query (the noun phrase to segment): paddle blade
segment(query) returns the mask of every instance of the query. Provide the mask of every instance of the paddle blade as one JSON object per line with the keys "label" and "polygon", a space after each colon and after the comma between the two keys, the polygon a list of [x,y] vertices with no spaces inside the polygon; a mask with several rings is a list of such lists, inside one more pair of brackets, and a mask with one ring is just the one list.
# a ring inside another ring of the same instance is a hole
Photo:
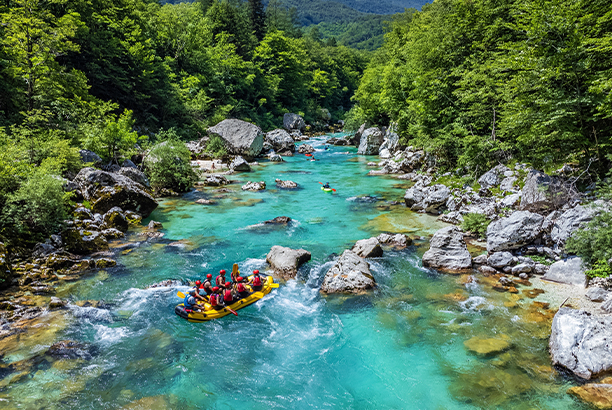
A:
{"label": "paddle blade", "polygon": [[310,157],[312,157],[312,154],[305,154],[305,156]]}
{"label": "paddle blade", "polygon": [[251,295],[259,299],[263,298],[265,295],[264,296],[263,292],[256,292]]}
{"label": "paddle blade", "polygon": [[333,192],[336,192],[336,189],[332,189]]}
{"label": "paddle blade", "polygon": [[229,308],[227,308],[228,310],[236,316],[238,316],[236,311],[233,310]]}
{"label": "paddle blade", "polygon": [[177,295],[178,297],[183,299],[187,296],[186,295],[179,291],[178,290]]}
{"label": "paddle blade", "polygon": [[278,288],[279,286],[279,284],[277,283],[273,283],[269,286],[272,288]]}
{"label": "paddle blade", "polygon": [[318,182],[319,184],[324,185],[322,182]]}

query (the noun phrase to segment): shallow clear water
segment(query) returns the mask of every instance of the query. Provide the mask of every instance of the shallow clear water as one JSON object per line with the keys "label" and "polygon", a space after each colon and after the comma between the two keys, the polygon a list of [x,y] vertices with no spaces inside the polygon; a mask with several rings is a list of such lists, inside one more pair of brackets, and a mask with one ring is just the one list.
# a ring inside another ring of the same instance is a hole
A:
{"label": "shallow clear water", "polygon": [[[165,238],[151,243],[133,233],[129,240],[133,245],[118,252],[118,266],[103,272],[93,272],[81,281],[64,284],[58,295],[74,302],[68,312],[49,314],[37,320],[35,330],[0,341],[4,363],[26,363],[0,380],[0,407],[12,408],[105,409],[125,408],[288,409],[469,409],[473,408],[542,409],[581,408],[565,392],[570,382],[551,369],[547,346],[552,312],[525,295],[497,294],[482,277],[441,275],[419,267],[424,240],[403,251],[386,250],[384,256],[370,261],[379,289],[367,295],[323,297],[317,290],[334,257],[360,239],[386,232],[403,232],[415,237],[428,235],[443,226],[432,217],[410,212],[402,205],[391,205],[391,201],[400,200],[408,183],[390,178],[366,176],[368,158],[356,157],[354,148],[332,147],[314,154],[321,161],[309,162],[300,154],[281,164],[262,163],[255,172],[231,176],[241,182],[229,186],[234,192],[221,194],[211,187],[163,202],[150,219],[163,222]],[[192,325],[174,315],[173,308],[180,301],[175,294],[186,287],[144,289],[164,279],[194,280],[238,262],[243,272],[265,268],[265,255],[273,245],[306,248],[314,258],[300,270],[297,280],[287,281],[263,300],[219,321]],[[91,360],[55,360],[43,355],[31,360],[55,341],[69,339],[91,345]],[[506,350],[483,358],[471,353],[463,343],[475,337],[509,340]],[[241,191],[240,186],[246,181],[266,181],[268,190],[255,193]],[[262,226],[261,222],[279,216],[290,216],[294,221],[287,227]],[[290,179],[301,185],[299,190],[276,190],[274,179]],[[79,301],[104,299],[106,307],[77,307]],[[329,182],[338,191],[334,194],[323,193],[318,182]],[[205,206],[194,203],[198,198],[216,199],[217,205]],[[322,150],[324,137],[314,142]],[[375,199],[357,199],[368,194]]]}

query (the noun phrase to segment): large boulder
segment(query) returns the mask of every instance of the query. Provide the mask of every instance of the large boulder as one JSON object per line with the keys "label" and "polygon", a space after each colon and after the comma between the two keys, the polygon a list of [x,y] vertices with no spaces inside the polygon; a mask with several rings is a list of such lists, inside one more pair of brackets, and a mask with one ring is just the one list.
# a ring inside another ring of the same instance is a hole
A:
{"label": "large boulder", "polygon": [[588,280],[584,272],[586,270],[583,266],[583,262],[581,258],[577,257],[572,257],[567,259],[558,261],[552,264],[546,274],[541,278],[545,280],[566,284],[577,285],[582,287],[586,287]]}
{"label": "large boulder", "polygon": [[436,232],[430,242],[430,248],[423,256],[423,266],[451,272],[455,272],[472,269],[472,259],[461,231],[457,226],[449,226]]}
{"label": "large boulder", "polygon": [[108,243],[105,236],[100,232],[74,228],[69,228],[62,233],[62,239],[67,251],[77,254],[88,254],[108,249]]}
{"label": "large boulder", "polygon": [[553,320],[549,345],[553,365],[562,366],[582,378],[587,380],[612,370],[612,345],[610,341],[610,330],[612,326],[612,315],[592,315],[585,311],[581,311],[568,308],[560,308]]}
{"label": "large boulder", "polygon": [[233,155],[240,155],[250,160],[259,155],[263,149],[264,137],[263,131],[256,125],[243,121],[235,119],[229,119],[221,122],[208,130],[210,134],[217,135],[224,141],[228,152]]}
{"label": "large boulder", "polygon": [[7,253],[6,246],[0,241],[0,288],[3,288],[9,285],[12,274],[11,273],[10,264],[7,257]]}
{"label": "large boulder", "polygon": [[295,278],[299,266],[307,262],[311,259],[311,253],[303,249],[296,250],[285,247],[277,246],[273,246],[265,259],[270,265],[274,272],[275,276],[285,279]]}
{"label": "large boulder", "polygon": [[404,234],[395,234],[381,233],[377,238],[380,243],[385,245],[390,246],[397,248],[404,248],[412,245],[412,239]]}
{"label": "large boulder", "polygon": [[406,206],[410,208],[414,211],[424,211],[430,213],[437,213],[439,208],[445,206],[451,195],[449,188],[444,185],[440,184],[432,186],[424,186],[419,183],[405,191],[404,199]]}
{"label": "large boulder", "polygon": [[295,151],[295,142],[291,136],[288,132],[282,129],[277,129],[267,133],[265,136],[265,141],[271,145],[275,151],[280,152],[290,151],[293,152]]}
{"label": "large boulder", "polygon": [[504,177],[504,173],[510,170],[506,166],[502,165],[498,165],[490,170],[484,174],[478,179],[478,183],[480,184],[481,188],[487,189],[489,188],[498,186],[501,182]]}
{"label": "large boulder", "polygon": [[146,218],[158,205],[152,195],[148,192],[147,188],[129,178],[119,174],[107,172],[90,168],[83,168],[77,175],[73,181],[78,184],[85,199],[91,203],[91,209],[95,212],[103,214],[112,208],[117,206],[126,211],[131,211],[136,212]]}
{"label": "large boulder", "polygon": [[532,212],[549,211],[566,204],[577,198],[577,194],[575,190],[563,183],[561,179],[550,176],[540,171],[535,170],[531,170],[528,175],[522,191],[521,208]]}
{"label": "large boulder", "polygon": [[135,182],[144,186],[145,187],[149,187],[150,183],[148,179],[144,173],[135,167],[122,167],[117,173],[131,179]]}
{"label": "large boulder", "polygon": [[566,211],[559,217],[555,220],[551,230],[551,237],[554,242],[560,245],[565,243],[573,233],[583,225],[593,219],[593,218],[599,211],[596,205],[585,206],[577,205],[577,206]]}
{"label": "large boulder", "polygon": [[496,252],[489,255],[487,259],[487,264],[492,267],[496,268],[501,269],[507,266],[514,265],[517,260],[510,252]]}
{"label": "large boulder", "polygon": [[379,241],[375,236],[371,238],[357,241],[351,250],[359,256],[365,258],[376,257],[380,257],[383,255],[383,251]]}
{"label": "large boulder", "polygon": [[338,260],[325,275],[321,288],[321,292],[326,293],[351,293],[358,294],[375,287],[376,283],[370,271],[368,262],[350,250],[345,250]]}
{"label": "large boulder", "polygon": [[282,189],[296,189],[298,188],[298,184],[296,182],[288,180],[284,180],[276,179],[275,182],[277,186],[278,187]]}
{"label": "large boulder", "polygon": [[220,186],[229,184],[230,181],[224,176],[222,175],[209,175],[211,176],[207,176],[205,180],[203,181],[203,185],[208,186]]}
{"label": "large boulder", "polygon": [[250,172],[251,168],[247,161],[242,157],[241,156],[237,156],[231,163],[230,165],[230,169],[234,171],[245,172]]}
{"label": "large boulder", "polygon": [[283,119],[283,125],[286,130],[290,131],[294,130],[298,130],[304,132],[306,128],[305,120],[300,116],[296,114],[290,113],[285,113]]}
{"label": "large boulder", "polygon": [[361,138],[358,150],[358,154],[363,155],[378,155],[380,147],[383,142],[384,133],[380,129],[376,127],[372,127],[364,131]]}
{"label": "large boulder", "polygon": [[381,152],[386,149],[390,153],[394,153],[399,146],[399,136],[394,130],[395,127],[392,125],[387,130],[385,134],[383,143],[380,148]]}
{"label": "large boulder", "polygon": [[487,231],[487,251],[494,252],[519,248],[534,241],[542,232],[543,216],[527,211],[517,211],[506,218],[502,218],[489,224]]}

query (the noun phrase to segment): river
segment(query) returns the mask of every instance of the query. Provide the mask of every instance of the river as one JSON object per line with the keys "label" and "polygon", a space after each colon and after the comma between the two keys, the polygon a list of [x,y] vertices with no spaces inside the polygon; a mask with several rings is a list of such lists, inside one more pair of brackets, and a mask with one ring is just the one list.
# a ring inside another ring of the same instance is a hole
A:
{"label": "river", "polygon": [[[565,393],[571,382],[551,368],[547,345],[553,311],[527,291],[517,295],[496,292],[482,275],[446,275],[422,268],[420,261],[430,235],[444,225],[433,217],[409,211],[399,202],[410,183],[389,177],[367,176],[369,157],[357,156],[355,148],[334,147],[324,150],[325,136],[308,141],[318,149],[315,163],[298,154],[282,163],[263,162],[250,173],[230,175],[240,182],[228,186],[233,192],[219,192],[214,188],[203,188],[178,198],[164,200],[148,220],[162,221],[164,238],[148,242],[134,230],[125,241],[116,244],[118,265],[63,285],[57,295],[72,301],[68,310],[43,315],[28,332],[0,341],[4,363],[16,363],[13,373],[0,375],[0,407],[10,409],[164,409],[475,409],[479,408],[530,409],[583,408]],[[265,256],[274,244],[311,251],[313,259],[300,269],[297,280],[289,280],[259,302],[221,320],[196,325],[176,316],[173,310],[186,286],[145,288],[166,279],[192,281],[238,263],[242,272],[266,269]],[[404,250],[386,250],[383,257],[369,261],[379,289],[363,296],[322,296],[317,290],[336,256],[357,241],[383,232],[405,233],[417,239],[414,246]],[[58,360],[41,354],[57,340],[73,340],[86,345],[91,358]],[[245,193],[239,188],[246,180],[267,182],[268,190]],[[301,186],[296,190],[277,190],[274,179],[293,180]],[[260,224],[279,215],[294,219],[287,227]],[[502,343],[488,355],[475,354],[470,346]],[[321,191],[319,182],[329,182],[338,192],[331,194]],[[196,205],[199,198],[214,199],[215,205]]]}

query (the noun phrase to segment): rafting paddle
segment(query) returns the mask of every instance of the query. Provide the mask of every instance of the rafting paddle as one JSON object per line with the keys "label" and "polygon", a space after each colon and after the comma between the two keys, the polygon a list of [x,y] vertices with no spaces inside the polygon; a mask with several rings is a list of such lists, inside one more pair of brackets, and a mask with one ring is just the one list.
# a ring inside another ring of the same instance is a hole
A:
{"label": "rafting paddle", "polygon": [[[336,189],[330,188],[333,192],[336,192]],[[319,184],[324,185],[322,182],[318,182]]]}

